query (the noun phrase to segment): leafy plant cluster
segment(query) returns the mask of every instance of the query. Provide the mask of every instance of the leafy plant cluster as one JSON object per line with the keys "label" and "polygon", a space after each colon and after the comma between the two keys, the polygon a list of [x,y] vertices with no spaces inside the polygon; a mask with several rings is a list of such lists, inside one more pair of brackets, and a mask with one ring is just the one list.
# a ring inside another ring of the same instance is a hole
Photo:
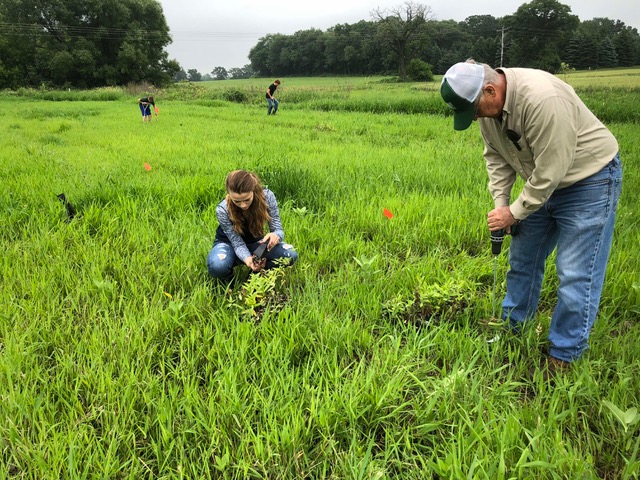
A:
{"label": "leafy plant cluster", "polygon": [[[131,100],[129,94],[121,87],[106,87],[87,90],[62,90],[46,88],[42,85],[40,89],[22,87],[12,91],[5,91],[3,95],[21,97],[39,100],[54,101],[93,101],[108,102],[124,100]],[[136,93],[140,94],[140,90]]]}
{"label": "leafy plant cluster", "polygon": [[399,293],[384,303],[382,312],[389,318],[407,324],[421,326],[446,320],[455,320],[457,316],[462,316],[470,304],[470,299],[475,298],[477,285],[467,280],[458,280],[450,278],[443,283],[426,283],[423,279],[419,284],[413,294]]}
{"label": "leafy plant cluster", "polygon": [[256,274],[250,274],[247,280],[241,285],[239,293],[235,293],[231,288],[228,292],[228,301],[230,308],[237,310],[242,317],[259,320],[268,307],[273,307],[275,312],[283,306],[288,300],[288,296],[283,292],[283,288],[285,275],[285,266],[262,271]]}
{"label": "leafy plant cluster", "polygon": [[236,88],[237,89],[228,89],[223,92],[223,96],[224,100],[231,102],[238,103],[245,103],[248,101],[249,97],[247,93],[241,90]]}

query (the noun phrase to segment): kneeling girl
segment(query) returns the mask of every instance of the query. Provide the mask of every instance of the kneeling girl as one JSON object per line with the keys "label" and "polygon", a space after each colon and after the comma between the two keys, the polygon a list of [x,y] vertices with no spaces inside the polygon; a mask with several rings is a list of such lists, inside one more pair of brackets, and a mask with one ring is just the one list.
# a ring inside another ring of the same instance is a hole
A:
{"label": "kneeling girl", "polygon": [[[254,272],[279,266],[283,264],[292,265],[298,258],[297,252],[291,244],[283,243],[284,233],[275,196],[269,189],[263,188],[256,174],[242,170],[236,170],[229,173],[225,181],[226,197],[216,206],[216,215],[219,222],[213,247],[209,253],[207,260],[208,271],[213,277],[228,280],[233,276],[233,267],[243,263]],[[261,260],[257,261],[253,253],[261,244],[267,242],[267,249]],[[268,225],[268,233],[265,232]]]}

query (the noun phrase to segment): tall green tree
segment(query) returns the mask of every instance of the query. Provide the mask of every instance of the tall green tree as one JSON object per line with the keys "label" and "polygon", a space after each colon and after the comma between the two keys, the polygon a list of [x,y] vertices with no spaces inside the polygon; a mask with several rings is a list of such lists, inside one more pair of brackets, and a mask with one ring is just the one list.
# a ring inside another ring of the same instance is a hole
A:
{"label": "tall green tree", "polygon": [[316,29],[311,29],[295,33],[294,37],[299,46],[302,59],[300,70],[306,75],[316,75],[325,73],[325,66],[324,55],[326,35],[323,31]]}
{"label": "tall green tree", "polygon": [[566,55],[565,61],[573,67],[580,69],[585,68],[611,68],[619,65],[626,66],[637,65],[640,61],[640,38],[637,29],[626,26],[624,22],[607,18],[598,17],[580,23],[565,53]]}
{"label": "tall green tree", "polygon": [[598,47],[598,67],[605,68],[610,68],[614,67],[618,65],[618,61],[617,54],[615,49],[615,45],[610,37],[605,37],[600,43]]}
{"label": "tall green tree", "polygon": [[[577,69],[596,68],[606,65],[612,67],[617,65],[617,56],[614,48],[613,52],[608,51],[601,46],[613,44],[602,43],[607,39],[613,39],[617,34],[615,23],[607,18],[600,17],[580,22],[571,39],[566,50],[566,56],[562,59],[572,67]],[[609,58],[602,57],[607,54]],[[611,59],[611,53],[613,53],[613,59]]]}
{"label": "tall green tree", "polygon": [[581,21],[576,30],[577,32],[586,36],[594,38],[598,42],[607,37],[614,38],[621,30],[616,22],[607,18],[597,17],[590,20]]}
{"label": "tall green tree", "polygon": [[572,68],[584,70],[585,69],[597,69],[599,62],[599,50],[597,42],[597,37],[589,36],[578,30],[574,34],[569,42],[562,56],[563,60]]}
{"label": "tall green tree", "polygon": [[[638,49],[638,43],[634,40],[634,33],[632,28],[624,28],[616,37],[614,40],[615,49],[617,54],[618,60],[620,66],[632,66],[637,62],[638,58],[637,47]],[[636,30],[635,35],[637,38],[637,32]]]}
{"label": "tall green tree", "polygon": [[253,71],[250,64],[248,64],[240,68],[238,67],[230,68],[228,71],[229,78],[238,79],[245,79],[249,78],[253,75]]}
{"label": "tall green tree", "polygon": [[212,77],[216,80],[226,80],[229,76],[229,74],[225,68],[221,66],[215,66],[211,73]]}
{"label": "tall green tree", "polygon": [[357,47],[353,43],[359,38],[355,35],[351,36],[351,26],[347,24],[339,24],[328,29],[325,41],[325,64],[328,72],[332,72],[344,74],[349,74],[356,73],[358,68],[354,61],[356,57]]}
{"label": "tall green tree", "polygon": [[375,39],[377,30],[377,23],[368,21],[362,20],[355,24],[339,24],[329,29],[326,34],[324,51],[326,72],[344,74],[376,74],[382,72],[384,68],[378,45]]}
{"label": "tall green tree", "polygon": [[401,5],[387,9],[377,9],[372,12],[372,16],[378,23],[378,39],[383,48],[382,52],[389,50],[394,53],[398,66],[399,78],[404,81],[407,77],[407,67],[409,62],[413,57],[412,47],[427,36],[426,23],[432,18],[431,8],[425,5],[411,1],[406,1]]}
{"label": "tall green tree", "polygon": [[532,2],[521,5],[513,15],[505,18],[505,23],[508,28],[511,44],[508,54],[508,66],[524,66],[543,69],[552,72],[558,71],[561,63],[561,55],[579,23],[578,17],[571,14],[570,7],[555,0],[533,0]]}
{"label": "tall green tree", "polygon": [[248,57],[251,63],[252,68],[258,76],[277,76],[286,75],[290,73],[290,68],[282,62],[282,58],[287,56],[285,50],[289,43],[288,36],[281,34],[268,34],[264,37],[261,37],[258,42],[250,51]]}
{"label": "tall green tree", "polygon": [[184,68],[180,68],[178,72],[174,75],[173,80],[176,82],[184,81],[188,79],[187,73],[185,72]]}
{"label": "tall green tree", "polygon": [[202,74],[196,69],[188,69],[187,74],[187,79],[191,82],[200,82],[202,79]]}
{"label": "tall green tree", "polygon": [[495,53],[500,45],[501,26],[498,19],[490,15],[477,15],[466,18],[460,25],[470,38],[472,47],[470,56],[477,61],[493,65],[495,58]]}
{"label": "tall green tree", "polygon": [[35,86],[45,84],[85,87],[122,84],[144,81],[159,84],[168,82],[180,69],[177,62],[168,58],[165,48],[171,41],[168,27],[158,0],[3,0],[0,5],[0,68],[5,74],[0,74],[1,87]]}
{"label": "tall green tree", "polygon": [[473,37],[466,31],[466,27],[463,22],[457,22],[453,20],[447,20],[443,21],[432,21],[428,23],[430,44],[427,48],[425,60],[433,67],[434,74],[444,74],[448,68],[455,63],[466,60],[468,58],[473,57]]}

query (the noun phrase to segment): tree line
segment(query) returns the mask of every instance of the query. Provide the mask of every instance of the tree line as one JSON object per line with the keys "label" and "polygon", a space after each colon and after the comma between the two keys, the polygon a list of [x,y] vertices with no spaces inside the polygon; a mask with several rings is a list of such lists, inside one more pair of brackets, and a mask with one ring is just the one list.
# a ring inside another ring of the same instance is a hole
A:
{"label": "tree line", "polygon": [[209,73],[202,74],[196,69],[188,69],[186,72],[183,67],[175,74],[174,79],[176,81],[185,81],[194,82],[216,80],[225,80],[230,78],[237,79],[244,79],[251,78],[254,74],[250,64],[248,64],[243,67],[239,67],[227,69],[221,66],[217,66]]}
{"label": "tree line", "polygon": [[584,21],[572,14],[570,7],[555,0],[534,0],[520,6],[513,15],[497,18],[490,15],[470,16],[460,23],[452,20],[434,21],[429,6],[409,1],[394,8],[372,12],[372,20],[349,24],[339,24],[324,31],[316,29],[302,30],[291,35],[271,34],[262,37],[249,53],[252,70],[259,76],[369,75],[384,73],[397,73],[400,78],[409,77],[411,60],[426,63],[434,73],[443,74],[452,64],[470,57],[493,66],[530,67],[556,72],[564,65],[578,69],[640,65],[640,37],[636,28],[626,26],[623,21],[600,18]]}
{"label": "tree line", "polygon": [[159,0],[1,0],[0,5],[0,88],[39,87],[43,86],[88,88],[144,82],[161,85],[180,80],[243,78],[254,76],[372,75],[395,73],[401,78],[426,79],[434,73],[441,74],[452,64],[470,57],[494,65],[533,67],[555,72],[562,66],[580,69],[640,65],[640,37],[637,29],[625,25],[622,21],[599,17],[584,22],[571,13],[570,7],[555,0],[535,0],[521,5],[513,15],[497,18],[490,15],[471,16],[460,22],[450,20],[436,21],[428,5],[407,1],[393,8],[373,10],[370,21],[362,20],[353,24],[338,24],[324,31],[316,29],[301,30],[291,35],[269,34],[261,38],[249,53],[250,64],[228,70],[219,66],[203,76],[194,69],[185,71],[176,60],[170,60],[165,49],[172,40]]}

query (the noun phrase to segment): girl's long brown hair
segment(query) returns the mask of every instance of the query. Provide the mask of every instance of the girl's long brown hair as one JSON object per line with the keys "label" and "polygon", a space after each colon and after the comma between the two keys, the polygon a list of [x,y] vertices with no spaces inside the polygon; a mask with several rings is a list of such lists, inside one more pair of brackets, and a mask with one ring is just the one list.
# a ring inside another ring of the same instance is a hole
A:
{"label": "girl's long brown hair", "polygon": [[[231,172],[227,175],[225,185],[227,194],[226,199],[230,218],[234,226],[234,230],[240,235],[245,235],[244,228],[245,223],[248,225],[249,231],[255,238],[264,236],[265,225],[271,218],[269,214],[266,200],[260,180],[256,174],[242,170],[236,170]],[[239,207],[235,205],[229,196],[230,192],[237,194],[242,194],[253,192],[253,200],[250,206],[247,210],[243,210]]]}

